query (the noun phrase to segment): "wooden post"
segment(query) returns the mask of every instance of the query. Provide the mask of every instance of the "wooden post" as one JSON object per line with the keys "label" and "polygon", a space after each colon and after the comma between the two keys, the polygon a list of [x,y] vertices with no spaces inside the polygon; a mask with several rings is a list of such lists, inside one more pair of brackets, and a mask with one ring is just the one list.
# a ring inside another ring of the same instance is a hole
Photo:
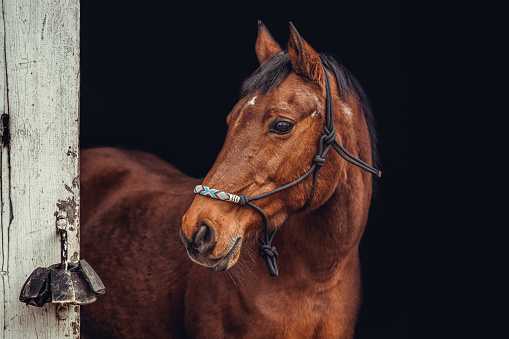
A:
{"label": "wooden post", "polygon": [[80,81],[79,44],[80,4],[78,0],[1,0],[0,27],[0,120],[1,150],[0,154],[1,176],[1,198],[0,305],[0,338],[78,338],[80,334],[79,306],[69,305],[68,314],[61,313],[58,319],[55,304],[47,304],[41,308],[23,305],[18,299],[21,286],[35,268],[48,266],[60,262],[60,239],[56,231],[56,215],[67,216],[68,226],[68,243],[69,262],[79,261],[79,85]]}

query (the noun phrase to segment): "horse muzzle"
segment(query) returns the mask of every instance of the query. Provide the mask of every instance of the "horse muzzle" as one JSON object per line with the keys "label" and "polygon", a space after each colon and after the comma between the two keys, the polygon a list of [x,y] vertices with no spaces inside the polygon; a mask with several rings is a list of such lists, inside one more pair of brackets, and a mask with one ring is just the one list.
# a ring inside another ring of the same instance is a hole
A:
{"label": "horse muzzle", "polygon": [[231,259],[235,258],[239,251],[241,246],[241,237],[239,236],[230,240],[230,244],[226,251],[226,255],[219,257],[212,254],[217,244],[217,234],[214,229],[205,223],[202,223],[200,227],[196,230],[189,240],[181,227],[180,232],[180,237],[184,244],[191,260],[196,263],[212,269],[216,271],[224,271],[231,267],[235,262]]}

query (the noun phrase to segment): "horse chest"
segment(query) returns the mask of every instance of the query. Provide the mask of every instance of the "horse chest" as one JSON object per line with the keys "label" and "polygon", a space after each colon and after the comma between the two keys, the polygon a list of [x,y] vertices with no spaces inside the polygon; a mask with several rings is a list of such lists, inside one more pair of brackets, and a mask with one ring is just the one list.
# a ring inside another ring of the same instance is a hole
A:
{"label": "horse chest", "polygon": [[260,298],[257,304],[259,310],[264,316],[266,323],[272,323],[272,331],[267,336],[290,338],[336,338],[341,337],[346,328],[343,323],[341,313],[341,296],[336,290],[318,291],[297,290],[282,294],[279,294],[279,297],[270,295]]}
{"label": "horse chest", "polygon": [[[272,338],[339,337],[343,327],[340,315],[340,308],[341,300],[335,290],[317,292],[306,289],[292,289],[287,291],[275,289],[267,289],[258,287],[239,289],[223,285],[216,291],[215,295],[208,293],[193,294],[193,297],[186,300],[186,329],[192,337],[236,337],[251,338],[268,337]],[[204,305],[208,305],[205,309]]]}

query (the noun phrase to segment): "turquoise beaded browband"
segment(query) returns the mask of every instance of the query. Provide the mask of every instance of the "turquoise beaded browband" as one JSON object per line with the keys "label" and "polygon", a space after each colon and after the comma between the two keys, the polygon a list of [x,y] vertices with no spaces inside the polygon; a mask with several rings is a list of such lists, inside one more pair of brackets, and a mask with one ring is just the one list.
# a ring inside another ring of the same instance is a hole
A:
{"label": "turquoise beaded browband", "polygon": [[[265,260],[270,276],[278,276],[278,271],[276,261],[278,254],[275,248],[271,244],[277,229],[269,230],[269,224],[268,219],[263,210],[250,201],[261,199],[286,189],[297,184],[313,173],[313,184],[311,189],[310,196],[308,200],[301,210],[308,206],[314,195],[320,168],[324,166],[325,162],[325,157],[331,147],[344,159],[350,163],[359,167],[379,177],[381,176],[381,171],[367,164],[363,161],[349,153],[346,149],[335,140],[335,129],[333,125],[333,106],[331,96],[331,92],[328,74],[324,66],[326,93],[326,117],[323,131],[318,144],[318,152],[313,158],[313,163],[309,170],[299,178],[292,182],[268,192],[256,196],[248,197],[245,194],[237,195],[225,192],[202,185],[195,186],[194,193],[220,200],[235,203],[241,206],[249,205],[260,213],[263,219],[265,226],[265,238],[259,238],[260,243],[259,254]],[[322,64],[326,64],[322,58]]]}

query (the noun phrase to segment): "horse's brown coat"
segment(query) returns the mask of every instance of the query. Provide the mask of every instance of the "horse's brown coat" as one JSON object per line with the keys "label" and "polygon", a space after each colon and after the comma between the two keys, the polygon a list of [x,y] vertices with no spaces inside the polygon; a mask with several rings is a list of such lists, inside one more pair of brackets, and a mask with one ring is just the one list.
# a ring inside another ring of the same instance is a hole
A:
{"label": "horse's brown coat", "polygon": [[[189,178],[158,158],[144,153],[107,148],[82,151],[82,254],[101,276],[107,288],[106,295],[93,304],[83,308],[83,331],[93,337],[157,338],[185,336],[203,338],[241,337],[298,338],[351,338],[360,305],[360,269],[358,246],[366,223],[371,196],[371,175],[345,162],[335,152],[329,152],[325,166],[321,169],[315,197],[306,210],[295,213],[308,201],[311,178],[287,190],[256,202],[269,218],[272,227],[288,220],[280,229],[273,243],[280,254],[278,261],[280,276],[270,278],[263,260],[257,256],[257,237],[263,229],[260,215],[251,209],[193,194],[193,186],[200,183],[228,192],[250,196],[271,190],[296,179],[310,167],[324,122],[324,88],[320,60],[315,52],[300,36],[292,26],[288,51],[295,71],[274,90],[266,94],[256,93],[239,101],[228,118],[229,130],[224,146],[213,167],[203,181]],[[371,159],[370,138],[359,102],[352,96],[343,101],[334,94],[336,138],[349,151],[362,159]],[[210,258],[221,258],[229,251],[232,238],[242,235],[242,248],[230,261],[230,270],[217,272],[191,262],[179,238],[179,228],[189,240],[205,220],[217,233],[217,244],[210,254]],[[278,45],[262,25],[256,49],[260,62],[278,52]],[[291,133],[283,135],[267,133],[270,122],[281,117],[296,123]],[[342,112],[342,103],[350,107],[352,115]],[[333,93],[338,92],[332,80]],[[254,104],[249,104],[255,94]]]}

